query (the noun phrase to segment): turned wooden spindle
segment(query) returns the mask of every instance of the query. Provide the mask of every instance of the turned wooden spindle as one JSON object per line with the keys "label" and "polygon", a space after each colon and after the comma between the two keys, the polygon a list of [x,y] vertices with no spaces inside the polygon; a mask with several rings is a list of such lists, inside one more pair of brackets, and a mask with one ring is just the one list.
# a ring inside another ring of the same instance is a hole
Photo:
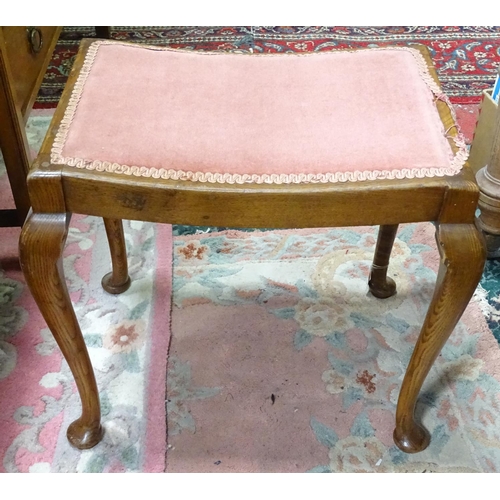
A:
{"label": "turned wooden spindle", "polygon": [[396,293],[396,284],[393,279],[387,276],[388,266],[389,266],[390,256],[398,228],[398,225],[381,225],[379,231],[375,252],[368,285],[371,293],[378,298],[388,298]]}
{"label": "turned wooden spindle", "polygon": [[102,280],[102,286],[109,294],[119,294],[125,291],[130,287],[131,281],[128,272],[128,267],[125,242],[123,231],[123,225],[121,219],[113,219],[103,218],[109,244],[112,263],[112,271],[104,276]]}
{"label": "turned wooden spindle", "polygon": [[477,220],[478,226],[484,233],[487,245],[488,258],[500,258],[500,112],[497,110],[494,135],[490,158],[488,164],[477,172],[476,177],[480,189],[479,206],[481,213]]}

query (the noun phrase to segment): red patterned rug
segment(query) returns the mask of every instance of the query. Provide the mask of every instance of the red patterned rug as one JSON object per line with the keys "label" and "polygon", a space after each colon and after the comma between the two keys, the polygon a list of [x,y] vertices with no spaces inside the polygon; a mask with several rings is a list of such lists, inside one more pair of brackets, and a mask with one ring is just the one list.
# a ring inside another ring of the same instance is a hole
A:
{"label": "red patterned rug", "polygon": [[[296,27],[249,26],[237,27],[130,27],[111,27],[111,38],[195,50],[215,50],[265,52],[295,52],[333,50],[352,48],[420,43],[426,45],[429,49],[445,92],[455,104],[474,104],[480,102],[482,91],[492,87],[500,61],[500,26],[404,26],[324,27],[318,26]],[[84,37],[95,37],[94,27],[74,27],[66,26],[62,33],[44,81],[35,107],[56,107],[80,41]]]}

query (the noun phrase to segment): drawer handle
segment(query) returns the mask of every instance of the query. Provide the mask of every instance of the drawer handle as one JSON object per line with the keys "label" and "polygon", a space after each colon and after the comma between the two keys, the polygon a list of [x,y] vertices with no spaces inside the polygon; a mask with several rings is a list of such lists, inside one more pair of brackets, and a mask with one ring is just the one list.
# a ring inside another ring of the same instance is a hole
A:
{"label": "drawer handle", "polygon": [[39,53],[43,45],[43,41],[42,34],[39,28],[32,27],[27,28],[28,39],[31,49],[35,53]]}

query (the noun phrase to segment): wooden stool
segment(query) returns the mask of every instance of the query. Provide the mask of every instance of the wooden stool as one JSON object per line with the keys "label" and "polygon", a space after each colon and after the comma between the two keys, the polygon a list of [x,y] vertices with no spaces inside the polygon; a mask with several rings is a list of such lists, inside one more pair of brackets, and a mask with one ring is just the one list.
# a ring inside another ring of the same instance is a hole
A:
{"label": "wooden stool", "polygon": [[20,237],[21,262],[29,286],[74,375],[82,401],[82,416],[68,427],[69,442],[82,450],[96,445],[102,437],[98,391],[89,357],[66,287],[60,258],[72,212],[104,217],[112,254],[112,272],[103,279],[103,287],[111,293],[121,293],[130,286],[121,218],[178,224],[265,228],[288,228],[381,225],[368,287],[376,297],[385,298],[395,294],[395,282],[386,275],[390,253],[399,223],[434,221],[441,260],[436,289],[406,373],[398,401],[394,439],[403,452],[419,452],[427,447],[430,435],[413,419],[417,396],[428,371],[461,316],[480,279],[485,260],[484,242],[474,224],[479,189],[466,162],[466,148],[447,99],[442,93],[427,50],[422,46],[306,54],[264,55],[190,52],[107,41],[84,40],[44,143],[27,181],[33,208]]}

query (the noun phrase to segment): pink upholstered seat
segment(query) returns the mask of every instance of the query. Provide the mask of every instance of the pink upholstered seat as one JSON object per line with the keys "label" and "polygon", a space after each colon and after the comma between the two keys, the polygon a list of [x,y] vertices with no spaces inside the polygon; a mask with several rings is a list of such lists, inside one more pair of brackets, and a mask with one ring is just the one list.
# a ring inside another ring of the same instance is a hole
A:
{"label": "pink upholstered seat", "polygon": [[214,182],[330,182],[390,178],[455,175],[466,160],[465,145],[458,139],[458,154],[452,153],[434,101],[438,98],[445,99],[429,75],[421,54],[416,49],[396,48],[286,55],[269,55],[187,52],[98,40],[90,48],[84,68],[77,83],[52,150],[52,163],[139,176]]}

